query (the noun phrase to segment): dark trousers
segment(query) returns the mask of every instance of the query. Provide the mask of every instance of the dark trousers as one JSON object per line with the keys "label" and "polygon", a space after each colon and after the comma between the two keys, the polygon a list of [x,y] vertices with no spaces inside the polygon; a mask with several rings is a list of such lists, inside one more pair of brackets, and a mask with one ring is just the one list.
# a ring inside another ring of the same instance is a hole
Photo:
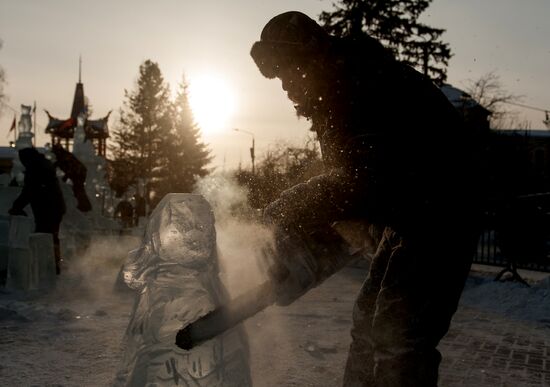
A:
{"label": "dark trousers", "polygon": [[439,364],[442,357],[435,347],[448,330],[451,319],[455,311],[469,271],[474,250],[477,240],[477,233],[470,228],[449,226],[430,234],[418,232],[405,238],[390,227],[386,227],[372,262],[368,276],[359,293],[353,313],[352,339],[344,377],[344,387],[368,386],[417,387],[430,387],[437,386]]}

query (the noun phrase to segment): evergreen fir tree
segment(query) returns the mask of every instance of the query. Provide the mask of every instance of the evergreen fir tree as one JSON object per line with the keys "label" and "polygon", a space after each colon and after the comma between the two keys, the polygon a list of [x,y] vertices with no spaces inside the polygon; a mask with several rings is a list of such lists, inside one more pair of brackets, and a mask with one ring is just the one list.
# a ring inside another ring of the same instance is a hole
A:
{"label": "evergreen fir tree", "polygon": [[146,182],[146,200],[152,209],[168,192],[191,192],[197,179],[208,174],[207,164],[211,161],[210,152],[205,144],[200,141],[200,131],[194,120],[187,97],[187,85],[184,80],[180,85],[178,93],[174,101],[170,101],[170,92],[157,64],[147,59],[140,67],[140,74],[134,91],[125,93],[126,99],[120,113],[119,128],[113,133],[116,146],[112,147],[113,157],[111,186],[120,194],[141,178]]}
{"label": "evergreen fir tree", "polygon": [[126,99],[120,113],[120,120],[118,129],[114,131],[114,142],[116,146],[112,148],[114,159],[113,165],[115,178],[123,176],[126,182],[135,183],[138,178],[144,178],[146,185],[145,199],[148,203],[153,193],[158,201],[158,195],[155,189],[163,179],[163,175],[168,161],[164,147],[170,134],[172,125],[171,118],[172,112],[169,89],[163,78],[157,63],[147,60],[140,65],[139,74],[135,90],[131,92],[125,91]]}
{"label": "evergreen fir tree", "polygon": [[446,79],[446,70],[452,54],[448,43],[444,43],[441,39],[444,29],[433,28],[419,22],[418,18],[429,6],[432,0],[341,0],[334,4],[335,10],[331,12],[322,12],[320,16],[321,23],[328,32],[337,36],[356,36],[365,33],[377,39],[395,54],[396,59],[411,65],[428,76],[438,84],[444,83]]}
{"label": "evergreen fir tree", "polygon": [[210,152],[206,144],[201,141],[201,134],[200,129],[196,123],[189,103],[188,94],[188,85],[184,78],[179,85],[178,91],[173,105],[174,123],[174,127],[172,147],[170,167],[177,170],[169,176],[178,177],[171,182],[173,189],[179,192],[191,192],[197,178],[206,176],[209,172],[207,166],[212,159]]}

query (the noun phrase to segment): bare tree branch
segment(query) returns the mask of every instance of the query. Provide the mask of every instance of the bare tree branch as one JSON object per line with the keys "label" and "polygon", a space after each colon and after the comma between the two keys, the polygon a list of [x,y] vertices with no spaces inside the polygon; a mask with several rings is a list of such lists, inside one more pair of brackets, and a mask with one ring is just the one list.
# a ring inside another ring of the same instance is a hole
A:
{"label": "bare tree branch", "polygon": [[[0,65],[0,115],[1,115],[4,104],[5,98],[6,97],[4,93],[5,77],[5,73],[2,67]],[[0,38],[0,49],[2,48],[2,44],[3,44],[2,40]]]}
{"label": "bare tree branch", "polygon": [[518,118],[518,112],[510,110],[506,107],[506,103],[515,103],[519,102],[523,99],[523,95],[517,95],[506,91],[502,83],[499,75],[493,70],[483,75],[476,80],[467,80],[465,87],[465,91],[476,101],[491,112],[490,124],[492,129],[508,129],[512,128],[517,129],[530,127],[529,121],[520,121]]}

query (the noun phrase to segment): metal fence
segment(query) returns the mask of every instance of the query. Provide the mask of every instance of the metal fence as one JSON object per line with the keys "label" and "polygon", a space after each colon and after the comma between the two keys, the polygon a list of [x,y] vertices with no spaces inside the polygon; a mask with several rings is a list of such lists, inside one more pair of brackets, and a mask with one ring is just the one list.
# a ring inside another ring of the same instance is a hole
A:
{"label": "metal fence", "polygon": [[479,240],[476,253],[474,257],[474,263],[489,265],[494,266],[506,267],[512,264],[517,268],[545,272],[550,272],[550,241],[547,242],[547,247],[545,256],[540,259],[529,261],[520,256],[518,257],[505,257],[502,253],[499,243],[499,233],[493,229],[485,229],[481,234]]}

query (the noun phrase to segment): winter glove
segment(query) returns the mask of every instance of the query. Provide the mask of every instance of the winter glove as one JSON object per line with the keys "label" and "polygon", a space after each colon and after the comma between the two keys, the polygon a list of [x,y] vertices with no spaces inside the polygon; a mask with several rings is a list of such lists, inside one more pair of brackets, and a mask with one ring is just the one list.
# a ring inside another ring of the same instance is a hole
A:
{"label": "winter glove", "polygon": [[262,253],[264,269],[272,284],[276,297],[276,303],[280,305],[289,305],[312,288],[318,285],[340,269],[354,257],[348,244],[330,227],[321,228],[307,231],[302,228],[287,227],[283,228],[276,228],[274,232],[274,244],[263,249]]}

